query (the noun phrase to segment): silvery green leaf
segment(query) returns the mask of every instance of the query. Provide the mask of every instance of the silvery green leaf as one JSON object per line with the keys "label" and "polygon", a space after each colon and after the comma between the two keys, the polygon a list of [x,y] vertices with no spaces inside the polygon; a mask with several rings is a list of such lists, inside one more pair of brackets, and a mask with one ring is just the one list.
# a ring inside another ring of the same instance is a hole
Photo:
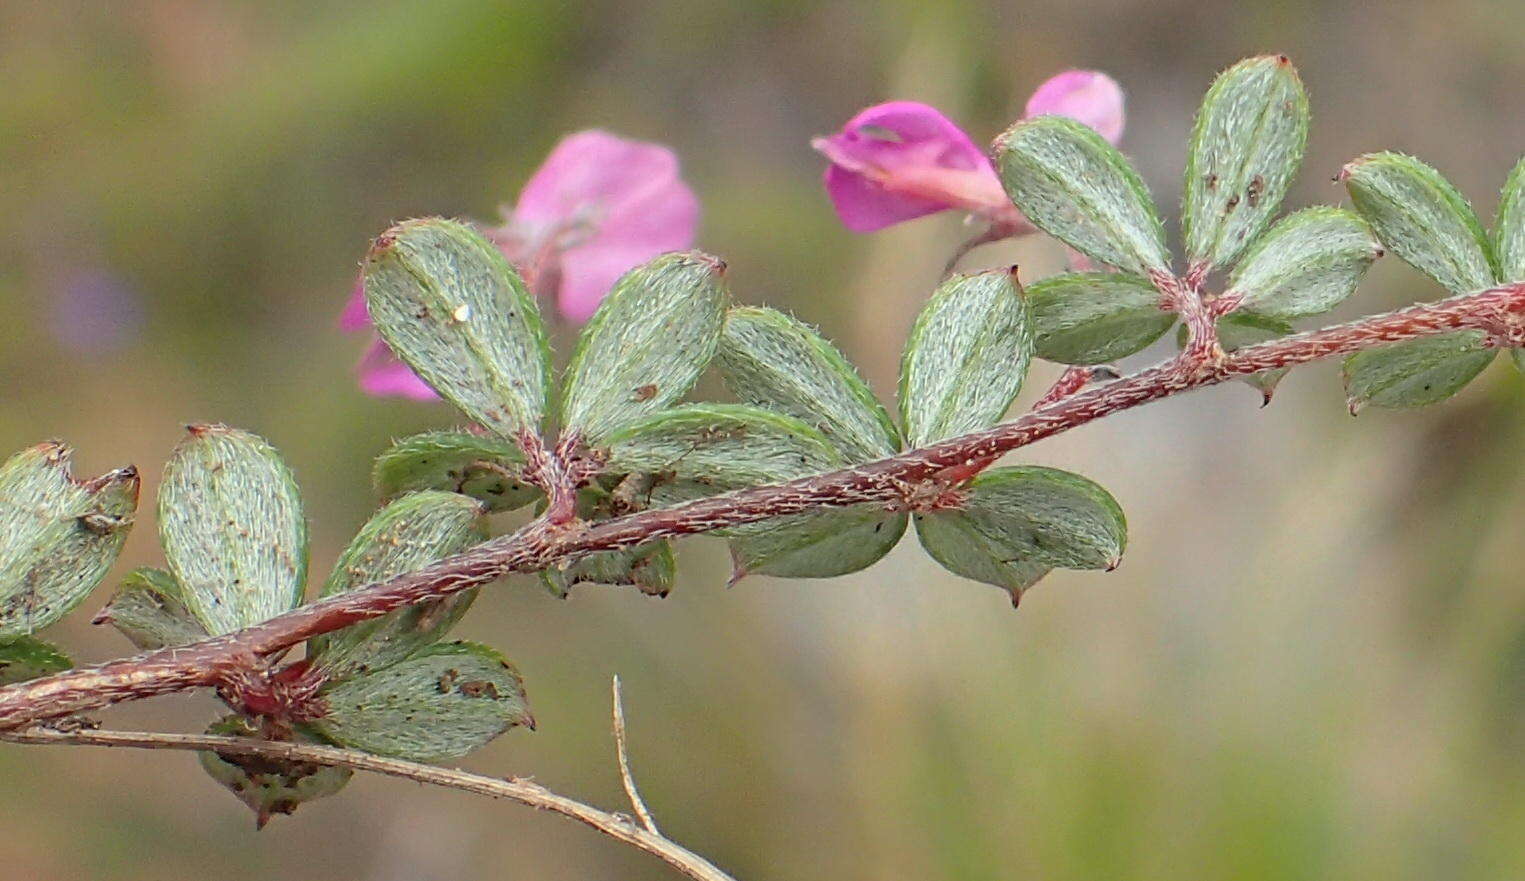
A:
{"label": "silvery green leaf", "polygon": [[828,578],[859,571],[878,561],[892,549],[904,533],[907,523],[907,514],[886,511],[880,505],[861,505],[839,509],[830,509],[768,520],[730,531],[735,537],[730,542],[734,566],[732,582],[753,573],[790,578]]}
{"label": "silvery green leaf", "polygon": [[70,472],[71,449],[61,443],[49,442],[23,450],[0,465],[0,641],[7,641],[49,626],[73,609],[98,585],[116,559],[134,520],[140,483],[137,471],[129,466],[87,481],[75,481]]}
{"label": "silvery green leaf", "polygon": [[1369,226],[1355,213],[1335,208],[1309,208],[1287,216],[1259,238],[1231,275],[1228,296],[1242,296],[1241,308],[1272,318],[1290,319],[1328,312],[1353,293],[1371,263],[1384,252]]}
{"label": "silvery green leaf", "polygon": [[608,438],[609,467],[613,472],[664,475],[664,482],[681,481],[699,484],[715,491],[781,482],[799,476],[826,471],[846,464],[840,452],[818,431],[795,418],[765,408],[732,404],[691,404],[653,414],[631,424]]}
{"label": "silvery green leaf", "polygon": [[653,596],[667,596],[676,579],[676,561],[669,541],[659,540],[626,550],[595,553],[574,562],[565,568],[552,568],[541,572],[542,583],[557,597],[565,597],[573,586],[582,583],[633,586],[645,594]]}
{"label": "silvery green leaf", "polygon": [[207,632],[186,607],[183,589],[170,573],[159,569],[144,567],[132,571],[125,577],[121,586],[107,605],[92,621],[97,624],[110,623],[140,650],[150,650],[168,646],[188,644],[206,638]]}
{"label": "silvery green leaf", "polygon": [[1018,122],[995,140],[994,146],[999,173],[1009,197],[1033,224],[1096,261],[1145,276],[1151,270],[1168,271],[1169,258],[1162,226],[1149,193],[1133,167],[1114,147],[1086,125],[1061,116],[1042,116]]}
{"label": "silvery green leaf", "polygon": [[1356,207],[1390,251],[1429,276],[1449,290],[1460,293],[1488,288],[1495,283],[1495,269],[1489,239],[1469,203],[1438,171],[1412,157],[1394,153],[1376,153],[1363,156],[1345,165],[1341,175]]}
{"label": "silvery green leaf", "polygon": [[1182,224],[1187,256],[1194,266],[1227,266],[1254,241],[1272,220],[1302,160],[1309,122],[1308,100],[1297,72],[1285,56],[1263,56],[1242,61],[1220,74],[1208,91],[1198,113],[1189,149],[1184,186]]}
{"label": "silvery green leaf", "polygon": [[1080,365],[1104,364],[1140,351],[1162,336],[1177,320],[1176,313],[1161,309],[1161,294],[1146,278],[1126,273],[1071,273],[1049,277],[1027,288],[1026,293],[1035,331],[1037,357],[1060,363]]}
{"label": "silvery green leaf", "polygon": [[725,264],[716,258],[695,252],[663,255],[633,269],[620,279],[583,330],[567,370],[562,408],[564,428],[580,431],[589,444],[601,445],[610,434],[637,420],[668,407],[685,395],[715,355],[729,298],[721,279]]}
{"label": "silvery green leaf", "polygon": [[1003,588],[1010,594],[1013,606],[1018,605],[1023,592],[1048,574],[1052,567],[1030,560],[1010,556],[1010,549],[987,536],[968,515],[954,510],[914,515],[919,540],[929,556],[951,572],[962,577]]}
{"label": "silvery green leaf", "polygon": [[423,380],[478,423],[512,439],[522,430],[537,431],[545,414],[551,382],[550,346],[536,305],[520,277],[497,247],[468,225],[437,217],[400,223],[378,237],[364,263],[364,283],[370,316],[386,342]]}
{"label": "silvery green leaf", "polygon": [[997,271],[950,278],[934,293],[914,324],[902,358],[899,395],[906,442],[915,447],[993,425],[1002,418],[1021,387],[1033,353],[1033,323],[1014,272]]}
{"label": "silvery green leaf", "polygon": [[312,723],[313,729],[335,743],[377,754],[419,761],[435,761],[461,756],[477,749],[515,725],[534,727],[519,674],[501,654],[480,644],[458,642],[431,645],[410,658],[383,669],[330,684],[320,693],[327,706],[327,713]]}
{"label": "silvery green leaf", "polygon": [[1502,282],[1525,281],[1525,158],[1522,158],[1511,171],[1502,190],[1500,203],[1495,219],[1492,235],[1492,248],[1497,262],[1498,280]]}
{"label": "silvery green leaf", "polygon": [[307,569],[308,537],[299,494],[289,470],[274,449],[258,436],[222,425],[193,425],[168,460],[159,494],[160,537],[169,570],[182,587],[184,604],[211,635],[220,635],[267,620],[294,607],[301,599]]}
{"label": "silvery green leaf", "polygon": [[[198,752],[201,765],[208,775],[230,791],[256,814],[256,828],[262,828],[274,814],[292,814],[301,804],[335,794],[347,784],[353,773],[349,768],[321,766],[303,762],[288,762],[260,757],[225,755],[212,751]],[[258,738],[259,732],[241,716],[229,715],[209,726],[206,733],[221,736]]]}
{"label": "silvery green leaf", "polygon": [[70,658],[54,645],[30,636],[20,636],[6,642],[0,642],[0,685],[8,685],[68,670],[73,666]]}
{"label": "silvery green leaf", "polygon": [[1498,350],[1484,345],[1486,335],[1480,330],[1463,330],[1358,352],[1344,362],[1344,378],[1348,404],[1353,414],[1368,404],[1386,408],[1406,408],[1423,406],[1443,401],[1460,391],[1494,359]]}
{"label": "silvery green leaf", "polygon": [[1061,470],[1036,466],[990,468],[970,482],[963,512],[985,534],[1011,552],[1008,559],[1023,559],[1049,566],[1074,569],[1112,569],[1119,563],[1126,544],[1126,522],[1121,508],[1105,489],[1085,477]]}
{"label": "silvery green leaf", "polygon": [[374,466],[373,481],[382,499],[390,500],[410,492],[440,490],[468,495],[484,503],[493,511],[515,510],[539,498],[539,490],[518,480],[525,457],[517,444],[503,439],[453,431],[435,431],[409,437],[397,442],[379,456]]}
{"label": "silvery green leaf", "polygon": [[890,417],[863,380],[838,350],[810,327],[776,310],[758,307],[736,307],[728,312],[716,359],[727,387],[745,403],[778,410],[818,428],[850,461],[865,461],[891,455],[900,448],[900,435]]}
{"label": "silvery green leaf", "polygon": [[[362,527],[338,561],[319,595],[327,598],[421,569],[483,540],[483,506],[475,500],[456,493],[428,490],[406,495],[382,508]],[[330,678],[337,679],[387,666],[440,639],[465,613],[477,595],[474,589],[440,599],[398,610],[313,639],[309,644],[309,654]]]}

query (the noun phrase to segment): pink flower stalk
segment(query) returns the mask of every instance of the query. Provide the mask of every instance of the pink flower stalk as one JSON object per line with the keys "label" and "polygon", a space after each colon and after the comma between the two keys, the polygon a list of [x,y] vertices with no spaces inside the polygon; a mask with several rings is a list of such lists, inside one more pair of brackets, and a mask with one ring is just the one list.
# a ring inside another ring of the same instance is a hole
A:
{"label": "pink flower stalk", "polygon": [[[825,187],[844,225],[856,232],[869,232],[942,210],[957,209],[985,218],[1008,235],[1032,230],[1009,200],[988,157],[968,135],[935,108],[918,102],[896,101],[869,107],[852,118],[838,134],[815,139],[811,144],[831,162],[824,175]],[[1076,70],[1063,72],[1042,84],[1027,101],[1026,117],[1050,114],[1066,115],[1091,126],[1115,145],[1123,132],[1123,95],[1116,82],[1101,72]]]}
{"label": "pink flower stalk", "polygon": [[[698,200],[681,177],[677,157],[668,147],[627,140],[602,131],[591,130],[564,137],[525,185],[514,208],[504,211],[504,226],[482,230],[519,269],[527,284],[536,295],[555,298],[559,313],[577,324],[588,320],[620,275],[660,254],[693,246],[698,218]],[[427,400],[437,396],[377,338],[360,364],[361,388],[369,394]],[[341,330],[360,330],[370,327],[362,285],[358,283],[340,319]]]}

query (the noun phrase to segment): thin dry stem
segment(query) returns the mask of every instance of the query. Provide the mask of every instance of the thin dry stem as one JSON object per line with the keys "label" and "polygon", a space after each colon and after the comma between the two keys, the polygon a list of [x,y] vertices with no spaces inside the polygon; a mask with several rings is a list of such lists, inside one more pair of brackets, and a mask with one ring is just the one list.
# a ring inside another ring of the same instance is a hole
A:
{"label": "thin dry stem", "polygon": [[653,855],[695,881],[736,881],[704,858],[660,835],[653,826],[642,828],[626,816],[604,811],[553,792],[532,781],[516,778],[498,778],[328,746],[221,736],[81,729],[69,731],[46,728],[36,728],[0,734],[0,740],[23,744],[96,746],[199,751],[211,750],[224,754],[351,768],[490,797],[501,798],[577,820],[607,836]]}
{"label": "thin dry stem", "polygon": [[617,757],[623,785],[633,809],[645,828],[655,834],[660,834],[653,818],[639,792],[631,772],[628,756],[625,721],[620,680],[617,674],[612,678],[612,721]]}
{"label": "thin dry stem", "polygon": [[1005,453],[1125,409],[1233,378],[1455,330],[1472,328],[1518,335],[1525,324],[1525,282],[1412,307],[1321,330],[1284,337],[1210,359],[1193,359],[1188,353],[1116,381],[1087,388],[1009,422],[870,463],[774,485],[751,488],[670,507],[639,512],[575,530],[541,520],[409,574],[309,604],[235,633],[0,688],[0,731],[121,702],[198,687],[216,686],[256,665],[259,659],[317,636],[412,605],[449,596],[516,572],[534,572],[599,551],[624,549],[656,539],[697,534],[819,508],[869,503],[906,504],[907,494],[958,469],[974,472]]}

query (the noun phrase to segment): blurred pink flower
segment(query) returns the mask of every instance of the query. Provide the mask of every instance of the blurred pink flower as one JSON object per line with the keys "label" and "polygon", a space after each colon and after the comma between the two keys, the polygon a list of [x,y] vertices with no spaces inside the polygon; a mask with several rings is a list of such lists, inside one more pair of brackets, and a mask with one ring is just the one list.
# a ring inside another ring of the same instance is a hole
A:
{"label": "blurred pink flower", "polygon": [[[896,101],[869,107],[852,118],[838,134],[815,139],[811,145],[831,162],[824,175],[825,187],[844,225],[855,232],[869,232],[942,210],[959,209],[987,219],[1007,236],[1032,229],[1008,199],[989,159],[967,134],[935,108],[918,102]],[[1104,74],[1088,71],[1067,71],[1042,84],[1027,103],[1027,116],[1059,113],[1093,126],[1113,144],[1120,137],[1123,123],[1123,96],[1116,83]]]}
{"label": "blurred pink flower", "polygon": [[[505,211],[504,226],[482,230],[519,269],[529,288],[538,296],[555,297],[559,313],[577,324],[588,320],[620,275],[664,252],[689,249],[693,244],[698,220],[698,199],[681,178],[676,154],[660,145],[626,140],[602,131],[590,130],[565,137],[526,183],[514,208]],[[377,338],[360,363],[360,387],[369,394],[426,400],[438,397]],[[362,283],[358,281],[339,321],[342,331],[359,331],[370,327]]]}

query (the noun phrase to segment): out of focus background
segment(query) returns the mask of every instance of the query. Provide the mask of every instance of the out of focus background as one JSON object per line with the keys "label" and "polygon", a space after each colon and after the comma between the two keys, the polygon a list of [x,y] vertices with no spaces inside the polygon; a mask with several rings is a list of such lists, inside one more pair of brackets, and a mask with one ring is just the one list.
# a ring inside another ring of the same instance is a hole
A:
{"label": "out of focus background", "polygon": [[[704,205],[700,246],[726,258],[737,298],[789,309],[826,329],[888,397],[904,332],[965,229],[946,215],[861,238],[835,221],[807,139],[890,97],[931,101],[984,142],[1017,117],[1032,87],[1067,66],[1106,69],[1129,93],[1125,149],[1173,216],[1191,113],[1215,72],[1246,54],[1289,53],[1309,84],[1316,120],[1293,206],[1343,199],[1331,178],[1348,158],[1373,149],[1403,149],[1437,164],[1489,217],[1505,174],[1525,148],[1525,6],[1506,0],[1272,0],[1251,5],[1180,0],[594,2],[146,0],[114,3],[0,1],[0,444],[7,452],[55,435],[76,444],[82,473],[134,462],[149,475],[144,516],[118,569],[157,562],[151,485],[185,421],[222,420],[266,435],[292,463],[307,499],[319,574],[374,507],[367,466],[390,438],[455,421],[448,407],[364,398],[353,381],[363,341],[335,328],[367,240],[400,217],[446,213],[490,220],[563,133],[594,126],[673,145]],[[1012,458],[1074,468],[1108,485],[1129,512],[1131,551],[1113,574],[1056,572],[1013,611],[1002,592],[945,575],[908,540],[891,558],[855,576],[823,582],[750,579],[727,591],[723,546],[703,539],[683,545],[680,586],[666,601],[590,586],[559,603],[526,578],[488,590],[461,631],[505,649],[526,675],[540,731],[510,733],[463,764],[486,773],[523,775],[605,807],[623,805],[608,726],[609,677],[624,677],[634,766],[663,830],[744,879],[1499,879],[1525,876],[1525,381],[1501,361],[1451,403],[1419,412],[1346,414],[1336,366],[1295,371],[1268,409],[1242,384],[1172,399],[1044,442]],[[251,815],[183,755],[0,746],[0,862],[14,879],[655,879],[673,877],[661,864],[565,821],[508,805],[371,778],[255,833]],[[1425,279],[1393,259],[1381,260],[1341,318],[1440,295]],[[217,711],[210,698],[176,697],[111,712],[110,723],[198,731]],[[86,661],[126,654],[125,640],[87,624],[105,589],[52,634]],[[1057,248],[1038,241],[974,252],[968,265],[1019,261],[1029,281],[1058,267]],[[1039,366],[1021,407],[1058,372]]]}

